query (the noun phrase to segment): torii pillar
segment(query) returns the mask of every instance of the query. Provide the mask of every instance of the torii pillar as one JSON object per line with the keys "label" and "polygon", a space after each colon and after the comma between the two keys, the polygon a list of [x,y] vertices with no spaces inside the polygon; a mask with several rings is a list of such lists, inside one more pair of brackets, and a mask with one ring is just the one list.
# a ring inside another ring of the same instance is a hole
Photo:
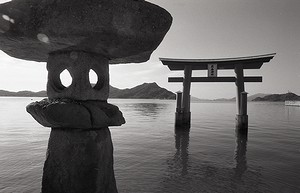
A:
{"label": "torii pillar", "polygon": [[[190,125],[191,116],[190,107],[190,96],[191,82],[192,70],[192,66],[190,65],[186,65],[184,68],[184,73],[183,88],[182,105],[182,115],[180,115],[182,120],[181,124],[185,125],[189,127]],[[178,117],[177,119],[179,119]],[[177,125],[179,125],[178,123]]]}
{"label": "torii pillar", "polygon": [[242,65],[235,65],[235,68],[236,80],[235,82],[237,91],[236,100],[237,108],[236,123],[236,127],[239,128],[244,129],[248,129],[248,124],[247,105],[247,92],[245,92],[244,80],[244,76],[243,69]]}

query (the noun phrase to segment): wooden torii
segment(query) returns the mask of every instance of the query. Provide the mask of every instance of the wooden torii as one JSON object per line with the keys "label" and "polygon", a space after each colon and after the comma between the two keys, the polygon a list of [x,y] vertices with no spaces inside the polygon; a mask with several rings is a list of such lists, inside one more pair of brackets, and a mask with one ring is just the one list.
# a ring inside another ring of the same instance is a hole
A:
{"label": "wooden torii", "polygon": [[[175,126],[182,127],[190,127],[191,114],[190,109],[190,92],[191,82],[235,82],[237,88],[237,92],[236,101],[237,106],[236,127],[248,129],[247,101],[247,94],[245,91],[244,82],[262,82],[262,76],[252,76],[244,77],[244,69],[260,69],[263,64],[270,61],[275,55],[275,53],[271,54],[260,55],[254,56],[242,57],[230,58],[208,59],[184,59],[164,58],[160,58],[160,60],[163,64],[168,66],[171,71],[175,71],[184,70],[184,77],[169,77],[167,82],[183,82],[183,93],[177,91],[177,102],[176,115]],[[218,77],[217,74],[218,70],[231,70],[232,68],[235,72],[236,76],[234,77]],[[192,77],[192,70],[208,70],[208,77]]]}

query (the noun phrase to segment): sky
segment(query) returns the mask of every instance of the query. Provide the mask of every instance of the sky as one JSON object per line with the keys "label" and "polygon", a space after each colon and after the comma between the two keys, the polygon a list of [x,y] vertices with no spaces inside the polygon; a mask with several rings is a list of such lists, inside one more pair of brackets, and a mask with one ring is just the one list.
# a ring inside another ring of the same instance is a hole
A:
{"label": "sky", "polygon": [[[175,76],[182,76],[183,72],[172,72],[159,61],[159,57],[180,58],[196,58],[200,59],[215,58],[237,57],[276,53],[275,57],[268,63],[264,64],[260,70],[245,70],[244,75],[263,76],[263,83],[245,83],[245,88],[249,95],[260,93],[285,93],[289,91],[300,95],[300,21],[300,0],[294,0],[180,0],[149,0],[149,2],[159,5],[169,11],[173,18],[172,26],[162,42],[152,55],[148,62],[136,64],[128,64],[110,65],[110,84],[118,88],[130,88],[146,82],[155,82],[160,86],[174,92],[182,90],[182,83],[168,83],[168,77]],[[15,59],[0,51],[0,89],[14,91],[27,90],[38,91],[46,89],[47,75],[46,64]],[[229,98],[234,97],[236,93],[235,83],[192,83],[191,90],[191,95],[202,99]],[[230,76],[234,74],[233,70],[218,71],[218,75]],[[200,76],[207,76],[207,71],[193,71],[193,77]],[[0,0],[0,4],[6,1]]]}

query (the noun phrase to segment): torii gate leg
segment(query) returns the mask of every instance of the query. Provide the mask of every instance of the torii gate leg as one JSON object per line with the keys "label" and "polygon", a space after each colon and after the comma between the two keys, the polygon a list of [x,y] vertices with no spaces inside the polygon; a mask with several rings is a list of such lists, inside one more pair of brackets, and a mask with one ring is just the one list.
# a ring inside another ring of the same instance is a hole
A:
{"label": "torii gate leg", "polygon": [[248,128],[248,124],[247,105],[247,93],[245,92],[244,83],[244,79],[243,68],[241,65],[237,65],[235,66],[236,80],[237,92],[236,101],[237,107],[236,126],[237,128],[243,130],[247,130]]}
{"label": "torii gate leg", "polygon": [[[185,65],[184,72],[183,89],[182,107],[182,120],[181,125],[187,127],[185,126],[190,127],[191,116],[190,107],[190,94],[191,82],[192,70],[192,66],[190,65]],[[177,123],[176,125],[178,125]]]}

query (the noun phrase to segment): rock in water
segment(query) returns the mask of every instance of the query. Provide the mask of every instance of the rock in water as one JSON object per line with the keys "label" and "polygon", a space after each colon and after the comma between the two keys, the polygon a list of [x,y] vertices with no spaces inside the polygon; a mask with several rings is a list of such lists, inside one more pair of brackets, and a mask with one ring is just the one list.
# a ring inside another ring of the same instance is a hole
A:
{"label": "rock in water", "polygon": [[85,51],[101,55],[109,59],[109,64],[119,63],[140,62],[144,62],[148,60],[151,54],[157,47],[164,37],[171,25],[172,21],[172,17],[166,10],[148,2],[141,0],[39,0],[15,0],[0,5],[0,49],[9,55],[16,58],[41,62],[46,62],[48,58],[48,54],[53,52],[76,51]]}

